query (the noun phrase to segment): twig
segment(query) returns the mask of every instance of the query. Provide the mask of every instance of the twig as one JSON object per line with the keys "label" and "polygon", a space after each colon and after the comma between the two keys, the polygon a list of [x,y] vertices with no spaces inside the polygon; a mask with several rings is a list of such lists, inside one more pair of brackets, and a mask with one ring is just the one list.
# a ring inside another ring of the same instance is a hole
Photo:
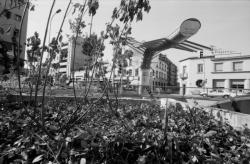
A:
{"label": "twig", "polygon": [[80,26],[81,25],[83,16],[85,12],[83,11],[87,11],[87,9],[85,10],[86,5],[87,1],[88,0],[85,0],[83,8],[81,11],[80,20],[76,28],[76,34],[75,38],[73,37],[74,42],[73,55],[73,60],[72,58],[73,62],[72,66],[73,72],[72,70],[73,74],[72,72],[73,79],[72,77],[73,87],[74,97],[76,105],[76,109],[77,107],[76,111],[78,108],[78,104],[76,96],[75,83],[74,72],[75,74],[74,66],[75,68],[75,58],[77,39],[79,34]]}
{"label": "twig", "polygon": [[34,113],[34,117],[36,114],[37,101],[38,89],[40,79],[41,73],[42,64],[43,54],[45,50],[45,44],[48,30],[49,22],[51,17],[52,11],[54,7],[55,3],[56,0],[53,0],[52,6],[51,6],[49,15],[47,20],[47,24],[46,26],[44,38],[42,48],[41,56],[40,58],[38,77],[35,90],[35,102]]}
{"label": "twig", "polygon": [[28,6],[29,2],[29,1],[25,3],[25,8],[23,12],[22,17],[20,24],[20,30],[18,38],[19,38],[18,42],[17,59],[17,63],[18,79],[19,93],[20,95],[20,102],[22,102],[22,92],[21,87],[20,72],[20,46],[22,31],[23,24],[26,13],[29,5]]}
{"label": "twig", "polygon": [[35,124],[40,128],[41,128],[41,130],[49,136],[49,138],[55,141],[54,137],[49,133],[45,127],[46,126],[43,126],[39,123],[37,119],[32,116],[28,111],[26,107],[25,109],[24,107],[26,115],[32,119],[32,122],[33,120]]}
{"label": "twig", "polygon": [[49,150],[52,154],[53,157],[58,164],[59,164],[61,163],[57,160],[57,156],[56,156],[51,148],[47,142],[41,137],[36,133],[33,134],[36,136],[45,143],[46,143],[46,145]]}
{"label": "twig", "polygon": [[[53,58],[53,52],[51,52],[52,50],[50,52],[50,56],[49,63],[45,77],[45,80],[43,89],[42,104],[42,115],[41,115],[43,122],[42,124],[44,125],[44,103],[46,88],[48,75],[50,70],[51,65]],[[57,42],[61,33],[63,25],[69,9],[70,5],[72,1],[73,0],[69,0],[69,2],[67,6],[67,8],[64,15],[61,25],[59,29],[58,36],[57,34],[56,42]]]}

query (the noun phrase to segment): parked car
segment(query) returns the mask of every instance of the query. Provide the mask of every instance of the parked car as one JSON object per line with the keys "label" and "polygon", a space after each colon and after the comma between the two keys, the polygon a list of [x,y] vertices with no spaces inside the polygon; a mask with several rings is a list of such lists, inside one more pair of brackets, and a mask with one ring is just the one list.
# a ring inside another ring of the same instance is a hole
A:
{"label": "parked car", "polygon": [[237,93],[235,90],[228,92],[230,91],[226,91],[221,89],[216,89],[218,90],[211,90],[208,92],[201,92],[200,95],[204,97],[221,97],[226,98],[240,96],[247,94],[241,91],[237,91]]}
{"label": "parked car", "polygon": [[129,86],[125,85],[127,86],[123,86],[123,89],[126,91],[135,91],[136,90],[134,86],[128,85]]}

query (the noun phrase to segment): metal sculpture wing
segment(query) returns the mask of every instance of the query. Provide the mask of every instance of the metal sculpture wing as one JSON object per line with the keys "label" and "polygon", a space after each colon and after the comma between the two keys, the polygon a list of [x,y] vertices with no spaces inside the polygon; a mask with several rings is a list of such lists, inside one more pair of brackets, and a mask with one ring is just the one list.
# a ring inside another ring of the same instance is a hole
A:
{"label": "metal sculpture wing", "polygon": [[[142,43],[137,41],[133,38],[129,38],[128,41],[128,46],[142,53],[145,55],[148,54],[149,55],[153,55],[167,49],[174,48],[185,51],[192,52],[203,51],[204,49],[209,50],[212,48],[196,43],[186,40],[188,39],[192,36],[197,33],[201,26],[201,25],[200,21],[194,18],[191,18],[184,21],[183,21],[179,28],[177,29],[167,37],[150,41],[144,42]],[[152,53],[147,53],[145,54],[146,50],[150,51]]]}

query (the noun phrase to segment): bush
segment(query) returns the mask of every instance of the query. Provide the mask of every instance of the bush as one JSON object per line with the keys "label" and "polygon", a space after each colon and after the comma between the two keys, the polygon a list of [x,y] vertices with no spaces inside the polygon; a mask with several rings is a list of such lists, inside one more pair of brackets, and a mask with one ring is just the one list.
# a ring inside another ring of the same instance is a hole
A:
{"label": "bush", "polygon": [[[5,104],[0,116],[0,128],[1,132],[0,137],[0,160],[9,163],[13,162],[40,163],[49,163],[49,161],[60,163],[71,163],[85,161],[88,163],[105,163],[109,164],[118,163],[140,164],[159,163],[243,163],[250,160],[249,147],[249,129],[238,131],[234,130],[230,125],[216,120],[209,114],[198,108],[193,108],[185,111],[178,107],[170,107],[167,112],[167,116],[168,123],[165,128],[162,123],[164,112],[159,106],[148,103],[137,103],[119,102],[118,107],[116,102],[108,102],[102,99],[99,103],[77,104],[82,109],[76,114],[78,115],[70,120],[68,119],[74,111],[74,103],[70,101],[61,101],[51,100],[46,107],[45,125],[41,127],[39,123],[31,116],[27,117],[27,111],[19,106],[17,103]],[[66,123],[75,121],[74,126],[68,127]],[[84,115],[83,119],[78,118]],[[111,110],[108,104],[112,106]],[[88,110],[90,106],[92,110]]]}

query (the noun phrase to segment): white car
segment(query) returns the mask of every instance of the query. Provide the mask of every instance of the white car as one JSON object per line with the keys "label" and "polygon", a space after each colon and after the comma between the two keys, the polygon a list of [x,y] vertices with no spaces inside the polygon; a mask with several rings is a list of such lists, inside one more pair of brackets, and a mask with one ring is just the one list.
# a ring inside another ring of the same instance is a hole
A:
{"label": "white car", "polygon": [[204,97],[215,97],[219,96],[225,98],[234,97],[242,95],[246,95],[245,94],[244,92],[237,91],[239,92],[233,91],[231,91],[231,92],[219,89],[217,90],[211,90],[207,92],[201,92],[200,95],[202,95]]}

